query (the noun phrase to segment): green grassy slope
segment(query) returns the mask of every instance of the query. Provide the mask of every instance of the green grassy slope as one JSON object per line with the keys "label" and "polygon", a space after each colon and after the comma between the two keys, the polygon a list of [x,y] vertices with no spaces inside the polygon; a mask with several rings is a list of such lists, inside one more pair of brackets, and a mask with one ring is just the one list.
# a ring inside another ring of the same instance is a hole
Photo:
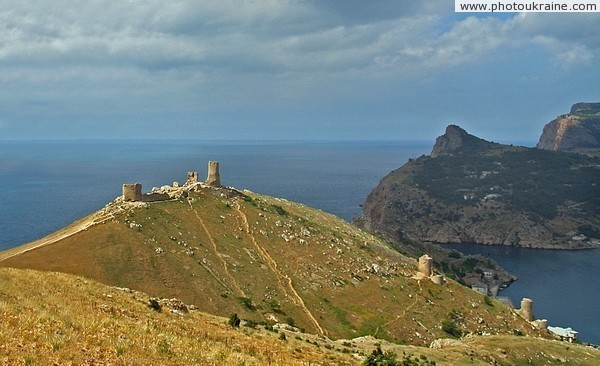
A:
{"label": "green grassy slope", "polygon": [[512,334],[516,330],[530,335],[537,332],[505,306],[485,306],[482,296],[451,281],[447,286],[438,286],[427,280],[415,280],[416,261],[402,255],[377,238],[329,214],[292,202],[251,193],[242,194],[226,189],[205,189],[184,199],[149,204],[113,203],[105,208],[101,214],[112,218],[57,241],[0,261],[0,266],[65,272],[92,278],[109,285],[128,287],[164,298],[176,297],[209,313],[224,316],[237,312],[243,318],[265,323],[291,323],[309,332],[335,338],[348,338],[371,335],[401,343],[427,345],[433,340],[447,335],[440,326],[452,314],[459,314],[456,325],[466,333]]}

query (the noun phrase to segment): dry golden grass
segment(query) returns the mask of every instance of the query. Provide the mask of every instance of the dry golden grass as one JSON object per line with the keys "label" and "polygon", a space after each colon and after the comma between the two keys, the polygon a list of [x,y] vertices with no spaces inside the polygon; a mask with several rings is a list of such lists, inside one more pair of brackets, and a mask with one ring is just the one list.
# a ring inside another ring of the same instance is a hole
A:
{"label": "dry golden grass", "polygon": [[126,289],[107,286],[85,278],[60,273],[0,268],[0,364],[5,365],[358,365],[363,361],[359,354],[368,355],[379,343],[385,351],[396,352],[399,361],[410,355],[412,359],[433,361],[437,365],[571,365],[596,366],[600,360],[600,351],[587,347],[551,340],[529,337],[503,336],[469,337],[440,349],[392,344],[372,337],[331,341],[320,336],[303,333],[286,332],[286,340],[280,339],[278,334],[265,330],[242,327],[237,330],[226,325],[227,319],[195,311],[174,313],[166,304],[159,313],[148,306],[149,295]]}
{"label": "dry golden grass", "polygon": [[3,286],[0,295],[0,364],[7,365],[304,365],[308,364],[335,365],[353,365],[360,362],[350,355],[318,347],[289,337],[285,342],[275,333],[247,328],[234,329],[226,325],[227,319],[208,315],[195,311],[181,315],[174,314],[164,307],[162,312],[157,312],[147,307],[148,295],[105,286],[87,279],[63,274],[25,270],[0,269],[0,280]]}

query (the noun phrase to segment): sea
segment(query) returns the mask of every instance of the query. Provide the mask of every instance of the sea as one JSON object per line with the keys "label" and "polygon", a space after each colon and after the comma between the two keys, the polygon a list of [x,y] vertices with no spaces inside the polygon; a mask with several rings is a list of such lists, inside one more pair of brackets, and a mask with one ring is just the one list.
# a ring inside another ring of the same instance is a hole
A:
{"label": "sea", "polygon": [[[431,152],[431,141],[150,141],[149,140],[91,141],[0,141],[0,250],[11,248],[45,236],[102,207],[120,195],[123,183],[141,183],[143,192],[178,181],[183,184],[189,171],[198,171],[201,179],[206,175],[208,160],[220,161],[221,182],[225,185],[304,203],[336,215],[348,221],[361,214],[361,204],[380,179],[412,158]],[[478,253],[490,256],[520,278],[501,294],[519,305],[522,297],[532,298],[534,314],[537,318],[546,318],[552,326],[573,327],[582,341],[600,345],[600,250],[566,251],[535,250],[462,244],[453,247],[466,253]]]}

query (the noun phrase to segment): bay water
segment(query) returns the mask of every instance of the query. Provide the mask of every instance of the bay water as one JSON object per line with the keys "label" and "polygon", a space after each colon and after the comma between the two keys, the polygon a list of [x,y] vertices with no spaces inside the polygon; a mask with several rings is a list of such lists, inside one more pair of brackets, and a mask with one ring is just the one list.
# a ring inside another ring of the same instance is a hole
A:
{"label": "bay water", "polygon": [[[0,251],[35,240],[101,208],[121,194],[122,184],[140,182],[144,192],[176,181],[184,183],[188,171],[198,171],[202,180],[206,175],[207,162],[212,159],[220,162],[221,181],[225,185],[304,203],[334,214],[348,221],[361,213],[360,205],[382,177],[408,160],[430,152],[432,142],[387,141],[383,142],[327,141],[312,142],[199,141],[30,141],[0,142]],[[533,298],[535,317],[548,319],[550,325],[569,326],[580,332],[580,338],[584,341],[600,344],[600,271],[600,251],[549,251],[463,245],[454,248],[466,252],[488,254],[520,279],[502,293],[518,305],[522,297]]]}

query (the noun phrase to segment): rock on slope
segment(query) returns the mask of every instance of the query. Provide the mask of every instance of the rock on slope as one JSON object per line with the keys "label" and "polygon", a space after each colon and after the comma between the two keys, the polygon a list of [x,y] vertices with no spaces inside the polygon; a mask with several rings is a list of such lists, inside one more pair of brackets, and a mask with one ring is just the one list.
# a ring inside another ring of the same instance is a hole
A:
{"label": "rock on slope", "polygon": [[569,114],[562,115],[547,124],[544,128],[537,145],[538,148],[547,150],[578,151],[584,152],[590,149],[600,149],[600,103],[578,103],[573,105]]}

